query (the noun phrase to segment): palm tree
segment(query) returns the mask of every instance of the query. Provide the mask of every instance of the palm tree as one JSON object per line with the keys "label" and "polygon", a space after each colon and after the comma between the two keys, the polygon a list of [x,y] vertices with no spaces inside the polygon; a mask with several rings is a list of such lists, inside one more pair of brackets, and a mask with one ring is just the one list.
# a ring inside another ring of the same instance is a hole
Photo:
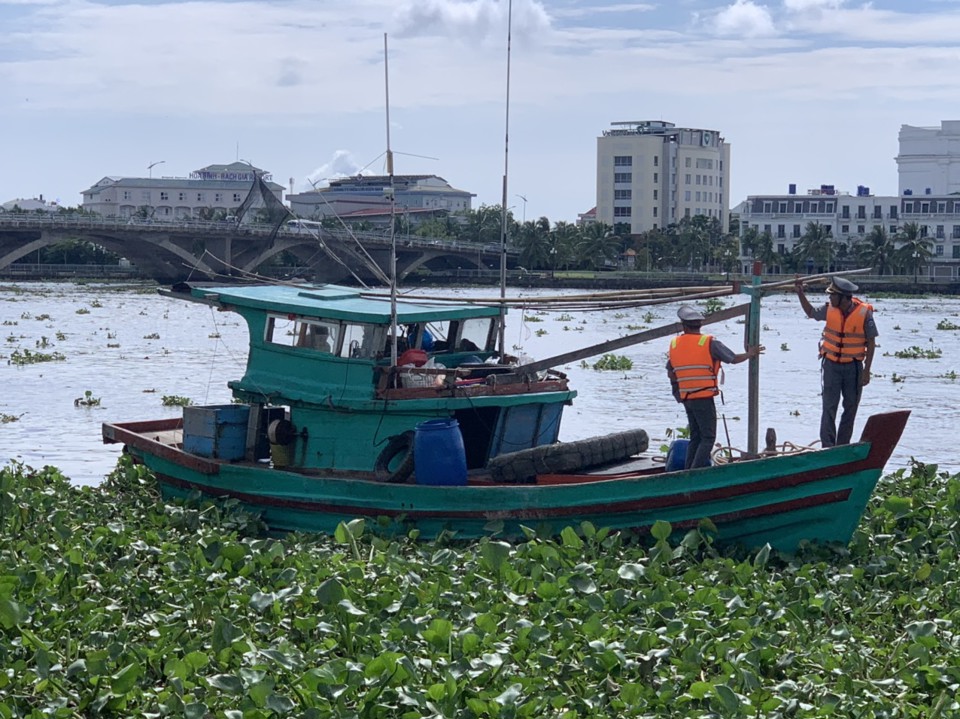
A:
{"label": "palm tree", "polygon": [[608,261],[615,261],[622,250],[622,239],[615,235],[612,228],[604,223],[593,223],[580,230],[581,240],[576,247],[578,264],[596,270],[605,266]]}
{"label": "palm tree", "polygon": [[800,239],[793,251],[794,258],[799,266],[806,260],[808,272],[812,270],[811,266],[824,267],[828,265],[833,243],[829,226],[812,221],[807,224],[804,235]]}
{"label": "palm tree", "polygon": [[519,264],[531,270],[551,269],[551,253],[550,222],[545,216],[536,221],[528,221],[520,225],[514,237],[514,245],[519,251]]}
{"label": "palm tree", "polygon": [[889,236],[884,227],[876,224],[865,239],[857,242],[854,246],[855,254],[860,262],[876,269],[881,276],[892,270],[892,260],[896,250],[894,240]]}
{"label": "palm tree", "polygon": [[923,236],[919,225],[914,222],[903,224],[902,229],[897,238],[902,243],[896,254],[899,264],[905,272],[913,272],[916,281],[919,268],[926,264],[933,256],[932,246],[933,242],[928,238]]}

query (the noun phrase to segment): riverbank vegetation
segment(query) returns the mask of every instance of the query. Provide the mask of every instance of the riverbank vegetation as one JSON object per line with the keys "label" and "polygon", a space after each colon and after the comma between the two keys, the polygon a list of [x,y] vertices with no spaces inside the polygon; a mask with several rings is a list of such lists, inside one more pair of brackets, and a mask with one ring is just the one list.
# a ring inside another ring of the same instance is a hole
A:
{"label": "riverbank vegetation", "polygon": [[717,551],[704,528],[678,540],[661,522],[647,543],[587,525],[565,530],[557,540],[536,537],[512,545],[493,538],[465,544],[450,536],[417,542],[415,531],[388,539],[374,537],[361,521],[341,526],[334,538],[294,536],[265,538],[256,519],[231,506],[159,501],[150,474],[123,459],[102,487],[74,487],[55,469],[32,470],[16,464],[0,469],[0,717],[176,716],[181,717],[635,717],[948,717],[960,710],[955,691],[960,678],[960,568],[956,561],[960,481],[920,462],[883,479],[849,548],[805,548],[792,560],[767,549]]}

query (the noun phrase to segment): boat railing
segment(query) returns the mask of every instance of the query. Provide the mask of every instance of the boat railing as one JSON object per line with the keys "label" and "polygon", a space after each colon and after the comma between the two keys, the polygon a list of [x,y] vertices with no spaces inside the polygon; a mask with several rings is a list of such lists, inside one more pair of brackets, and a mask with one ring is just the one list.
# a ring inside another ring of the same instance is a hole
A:
{"label": "boat railing", "polygon": [[475,396],[490,394],[521,394],[552,391],[566,391],[568,387],[566,374],[555,370],[548,370],[541,375],[531,374],[515,375],[516,367],[505,365],[488,365],[478,372],[476,368],[462,367],[447,368],[441,367],[422,367],[408,366],[378,367],[379,376],[376,393],[379,398],[395,399],[466,395]]}

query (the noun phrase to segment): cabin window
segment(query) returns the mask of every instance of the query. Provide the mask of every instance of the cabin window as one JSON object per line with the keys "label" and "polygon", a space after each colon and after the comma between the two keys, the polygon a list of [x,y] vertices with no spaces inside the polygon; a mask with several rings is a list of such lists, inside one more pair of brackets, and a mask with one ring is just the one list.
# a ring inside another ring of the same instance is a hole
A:
{"label": "cabin window", "polygon": [[266,342],[292,347],[301,347],[334,354],[338,349],[341,332],[340,324],[335,322],[326,322],[301,318],[291,318],[283,316],[269,316],[266,331]]}
{"label": "cabin window", "polygon": [[473,318],[465,320],[460,323],[460,329],[456,347],[456,351],[480,351],[492,348],[494,344],[493,334],[495,322],[493,318]]}
{"label": "cabin window", "polygon": [[346,358],[378,359],[389,353],[389,336],[388,327],[382,325],[343,323],[340,328],[342,337],[339,355]]}

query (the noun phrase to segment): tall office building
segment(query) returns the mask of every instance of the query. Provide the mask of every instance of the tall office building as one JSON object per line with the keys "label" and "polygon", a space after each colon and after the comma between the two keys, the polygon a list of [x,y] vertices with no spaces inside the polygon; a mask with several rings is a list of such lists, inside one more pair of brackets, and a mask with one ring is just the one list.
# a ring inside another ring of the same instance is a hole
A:
{"label": "tall office building", "polygon": [[948,121],[944,120],[939,127],[922,127],[902,125],[899,134],[899,153],[896,159],[898,170],[899,195],[947,195],[960,192],[960,120]]}
{"label": "tall office building", "polygon": [[729,226],[728,200],[730,147],[716,130],[676,127],[673,123],[661,121],[627,121],[613,123],[597,140],[597,221],[613,226],[619,223],[628,223],[635,234],[677,223],[683,218],[701,215],[718,219],[726,232]]}

